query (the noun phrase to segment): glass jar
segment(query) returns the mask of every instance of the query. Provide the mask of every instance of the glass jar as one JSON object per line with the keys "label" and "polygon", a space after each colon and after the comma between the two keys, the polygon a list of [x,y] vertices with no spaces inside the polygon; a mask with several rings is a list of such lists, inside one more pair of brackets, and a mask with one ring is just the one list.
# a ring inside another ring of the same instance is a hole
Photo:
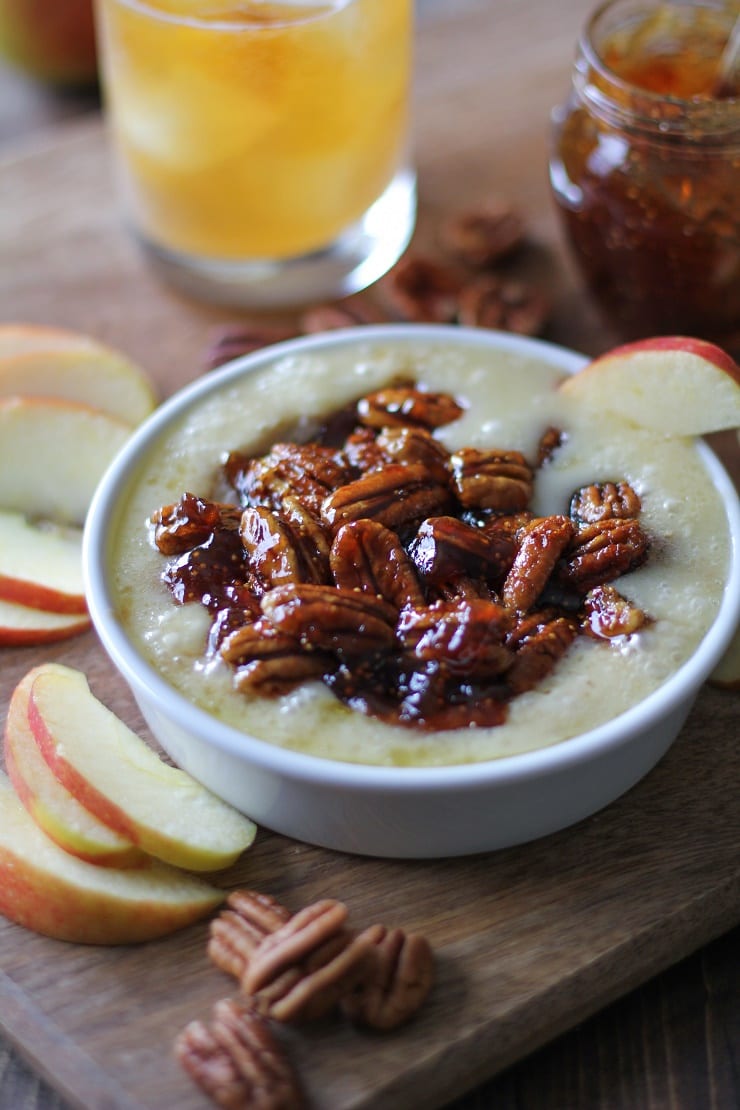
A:
{"label": "glass jar", "polygon": [[736,352],[740,345],[740,101],[737,89],[720,85],[719,60],[740,11],[737,2],[680,3],[643,0],[610,0],[593,13],[578,43],[569,102],[553,113],[553,143],[550,164],[551,185],[572,250],[588,286],[612,326],[625,340],[672,332],[708,338]]}

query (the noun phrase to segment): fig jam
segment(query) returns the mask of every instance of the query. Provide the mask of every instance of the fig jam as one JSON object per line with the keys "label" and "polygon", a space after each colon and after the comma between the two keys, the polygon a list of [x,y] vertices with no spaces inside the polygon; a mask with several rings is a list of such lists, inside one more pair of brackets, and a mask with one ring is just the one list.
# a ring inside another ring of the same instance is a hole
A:
{"label": "fig jam", "polygon": [[723,3],[691,4],[611,0],[596,11],[578,44],[571,97],[555,114],[550,173],[552,189],[572,251],[588,286],[609,322],[626,340],[664,333],[695,334],[737,352],[740,340],[740,91],[722,79],[719,62],[732,30],[731,6]]}

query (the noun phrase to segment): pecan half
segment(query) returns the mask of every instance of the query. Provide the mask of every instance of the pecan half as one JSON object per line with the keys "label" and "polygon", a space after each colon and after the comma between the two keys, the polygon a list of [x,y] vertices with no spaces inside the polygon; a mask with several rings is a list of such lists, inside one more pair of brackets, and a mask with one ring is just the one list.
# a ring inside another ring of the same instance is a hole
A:
{"label": "pecan half", "polygon": [[202,360],[205,371],[210,371],[233,359],[274,343],[293,338],[299,334],[297,329],[289,325],[274,324],[270,325],[257,321],[247,321],[217,328],[213,332]]}
{"label": "pecan half", "polygon": [[409,554],[418,572],[425,582],[434,585],[441,585],[462,576],[498,579],[505,573],[514,557],[517,546],[511,537],[494,538],[485,535],[481,529],[451,516],[435,516],[423,521],[409,547]]}
{"label": "pecan half", "polygon": [[499,512],[512,513],[526,508],[532,495],[533,481],[533,472],[523,455],[516,451],[481,450],[474,448],[463,448],[451,454],[450,463],[455,490],[462,505],[466,508],[490,509]]}
{"label": "pecan half", "polygon": [[543,291],[530,284],[516,280],[508,280],[489,274],[484,274],[467,283],[459,294],[458,322],[466,326],[498,329],[528,336],[538,335],[543,331],[551,312],[550,300]]}
{"label": "pecan half", "polygon": [[550,462],[558,448],[562,446],[566,438],[565,434],[559,429],[553,426],[549,426],[544,432],[540,438],[538,445],[536,459],[536,466],[540,468],[546,465]]}
{"label": "pecan half", "polygon": [[395,640],[396,608],[379,597],[331,586],[305,584],[279,587],[266,593],[261,601],[263,612],[280,631],[296,637],[304,647],[322,649],[351,657],[390,650]]}
{"label": "pecan half", "polygon": [[503,642],[511,627],[511,616],[505,609],[493,601],[475,599],[450,602],[441,601],[420,609],[405,610],[400,614],[397,633],[402,646],[419,661],[438,664],[445,673],[456,676],[489,678],[506,670],[511,663],[511,654]]}
{"label": "pecan half", "polygon": [[425,466],[418,464],[399,464],[385,466],[341,487],[327,497],[322,506],[322,519],[336,530],[343,524],[363,518],[372,518],[395,531],[450,507],[451,496],[447,487],[434,480]]}
{"label": "pecan half", "polygon": [[453,321],[457,311],[457,298],[460,282],[458,276],[448,267],[425,257],[407,254],[393,268],[383,281],[383,288],[390,305],[406,319],[417,322],[444,323]]}
{"label": "pecan half", "polygon": [[577,490],[572,496],[569,509],[570,516],[575,520],[586,523],[594,523],[607,519],[620,519],[637,517],[641,510],[641,501],[639,496],[627,482],[621,481],[617,483],[611,482],[595,483]]}
{"label": "pecan half", "polygon": [[236,452],[229,456],[224,467],[226,478],[239,495],[244,505],[261,505],[279,509],[285,496],[296,496],[308,511],[319,517],[321,504],[327,494],[349,480],[350,474],[335,449],[312,443],[303,445],[290,443],[275,443],[267,455],[253,459]]}
{"label": "pecan half", "polygon": [[544,589],[551,574],[575,532],[575,526],[568,517],[554,515],[533,520],[524,528],[519,548],[502,587],[502,599],[505,605],[514,610],[525,611],[533,605]]}
{"label": "pecan half", "polygon": [[583,599],[583,618],[582,627],[587,634],[599,639],[610,639],[620,636],[628,636],[650,623],[650,619],[644,611],[624,597],[613,586],[603,585],[590,590]]}
{"label": "pecan half", "polygon": [[267,588],[290,582],[325,582],[328,578],[328,545],[321,529],[295,499],[289,498],[289,517],[261,506],[249,506],[243,511],[240,527],[240,536],[248,558],[250,568]]}
{"label": "pecan half", "polygon": [[186,492],[177,503],[165,506],[155,512],[150,519],[154,543],[160,552],[166,555],[182,554],[207,541],[216,530],[236,531],[239,526],[240,512],[237,506],[209,501]]}
{"label": "pecan half", "polygon": [[421,427],[403,426],[383,429],[377,436],[376,446],[387,458],[388,462],[417,463],[424,465],[434,480],[446,485],[449,481],[448,461],[450,456],[447,448],[426,429]]}
{"label": "pecan half", "polygon": [[264,939],[248,964],[242,986],[260,1012],[277,1021],[290,1022],[320,1018],[335,1008],[341,998],[369,975],[375,965],[374,934],[354,935],[345,928],[347,909],[343,903],[326,898],[298,912],[278,930]]}
{"label": "pecan half", "polygon": [[649,549],[649,539],[637,520],[631,519],[608,518],[598,522],[580,525],[558,568],[558,577],[562,584],[583,594],[595,587],[609,582],[639,567],[647,557]]}
{"label": "pecan half", "polygon": [[367,300],[338,304],[325,304],[313,306],[302,313],[300,319],[301,331],[308,334],[341,328],[383,322],[387,317],[376,309],[374,305]]}
{"label": "pecan half", "polygon": [[214,1005],[210,1025],[196,1020],[188,1024],[175,1041],[174,1050],[179,1063],[191,1078],[216,1104],[229,1110],[248,1107],[258,1110],[299,1110],[306,1104],[296,1076],[282,1048],[272,1033],[267,1022],[251,1008],[232,999],[225,999]]}
{"label": "pecan half", "polygon": [[236,689],[274,697],[288,692],[300,683],[320,678],[334,667],[332,655],[314,650],[308,651],[297,635],[283,631],[267,621],[261,619],[236,630],[224,639],[220,651],[222,658],[235,666],[234,683]]}
{"label": "pecan half", "polygon": [[428,429],[440,427],[452,423],[462,415],[464,408],[449,394],[424,390],[411,386],[386,387],[361,398],[357,405],[357,413],[360,423],[366,426],[379,429],[411,425]]}
{"label": "pecan half", "polygon": [[465,264],[475,267],[485,267],[497,262],[515,251],[523,243],[525,227],[522,216],[512,205],[501,199],[493,199],[483,206],[458,213],[444,223],[440,230],[440,238],[444,246]]}
{"label": "pecan half", "polygon": [[355,1023],[384,1031],[396,1028],[411,1018],[427,998],[434,981],[434,960],[432,950],[426,938],[419,934],[411,933],[407,934],[400,928],[390,929],[381,926],[374,929],[373,938],[376,956],[375,968],[371,977],[342,999],[341,1006],[343,1013]]}
{"label": "pecan half", "polygon": [[519,622],[506,642],[514,652],[513,662],[506,675],[507,685],[514,696],[521,694],[535,687],[553,670],[557,662],[567,651],[577,634],[578,628],[576,621],[572,618],[546,611],[529,614]]}
{"label": "pecan half", "polygon": [[341,526],[335,537],[330,556],[330,566],[336,585],[341,588],[379,596],[398,609],[406,605],[420,605],[424,603],[424,597],[412,562],[393,531],[374,520],[361,519]]}
{"label": "pecan half", "polygon": [[240,981],[254,952],[263,939],[281,927],[292,916],[285,906],[269,895],[250,890],[238,890],[229,894],[226,907],[210,924],[207,954],[213,963],[223,971]]}

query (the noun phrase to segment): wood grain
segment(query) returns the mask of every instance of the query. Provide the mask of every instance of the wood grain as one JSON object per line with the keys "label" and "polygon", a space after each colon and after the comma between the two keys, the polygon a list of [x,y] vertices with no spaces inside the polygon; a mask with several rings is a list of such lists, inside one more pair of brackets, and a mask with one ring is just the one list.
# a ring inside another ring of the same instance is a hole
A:
{"label": "wood grain", "polygon": [[[220,880],[227,886],[247,884],[270,890],[294,907],[326,893],[344,896],[357,923],[380,919],[427,931],[439,954],[439,983],[420,1021],[393,1038],[367,1037],[334,1023],[289,1038],[290,1047],[318,1107],[433,1107],[468,1091],[727,930],[740,919],[737,700],[706,688],[674,749],[645,781],[605,812],[542,842],[475,859],[424,863],[363,860],[311,848],[261,831],[256,848]],[[516,197],[525,211],[532,241],[522,264],[550,286],[556,307],[548,338],[596,354],[614,339],[584,301],[562,246],[549,202],[545,162],[548,112],[565,93],[575,35],[589,4],[574,0],[558,5],[500,2],[426,0],[418,43],[415,135],[421,204],[417,246],[431,248],[445,216],[494,192]],[[0,317],[76,326],[120,347],[148,367],[164,396],[200,373],[211,328],[236,314],[193,303],[167,289],[146,266],[121,225],[104,133],[95,119],[26,142],[0,164]],[[204,926],[140,949],[98,950],[55,943],[1,922],[0,932],[0,1027],[71,1104],[87,1107],[205,1107],[169,1056],[172,1037],[185,1021],[204,1014],[232,985],[204,961]],[[712,960],[699,961],[691,989],[710,993],[717,1028],[687,1028],[685,1038],[707,1040],[707,1073],[675,1088],[681,1065],[673,1061],[667,1088],[650,1079],[667,1048],[680,1052],[681,1032],[667,1043],[664,1030],[644,1026],[640,1001],[620,1002],[603,1023],[538,1057],[549,1074],[537,1080],[527,1068],[510,1070],[495,1089],[497,1106],[595,1107],[622,1095],[624,1106],[694,1108],[713,1083],[717,1108],[738,1089],[735,1077],[711,1069],[738,1013],[721,1005],[722,984],[706,985]],[[85,668],[96,692],[134,727],[147,734],[131,698],[90,634],[40,654],[29,649],[3,652],[1,717],[14,682],[42,656]],[[466,1106],[490,1106],[490,1086]],[[601,1062],[592,1074],[582,1071],[590,1050]],[[616,1029],[617,1059],[603,1061]],[[670,1003],[680,1014],[685,979]]]}

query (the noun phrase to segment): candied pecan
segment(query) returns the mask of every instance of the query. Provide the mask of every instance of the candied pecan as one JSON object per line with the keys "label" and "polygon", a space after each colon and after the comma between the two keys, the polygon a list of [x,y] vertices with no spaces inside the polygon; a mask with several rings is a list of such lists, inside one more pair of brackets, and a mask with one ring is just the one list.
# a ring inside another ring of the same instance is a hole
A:
{"label": "candied pecan", "polygon": [[582,627],[587,634],[599,639],[609,639],[620,636],[629,636],[651,621],[644,611],[624,597],[614,587],[607,585],[600,585],[589,591],[583,599],[583,614]]}
{"label": "candied pecan", "polygon": [[330,586],[304,584],[278,587],[265,594],[261,601],[263,612],[281,632],[297,637],[304,647],[323,649],[349,656],[389,650],[394,646],[397,609],[379,597]]}
{"label": "candied pecan", "polygon": [[357,402],[357,416],[362,425],[379,429],[403,426],[418,426],[428,429],[440,427],[452,423],[462,415],[464,409],[450,394],[430,391],[410,386],[390,386],[367,395]]}
{"label": "candied pecan", "polygon": [[424,603],[424,596],[413,565],[394,532],[375,520],[362,519],[340,526],[331,549],[330,564],[335,583],[339,587],[379,596],[398,609],[406,605],[420,605]]}
{"label": "candied pecan", "polygon": [[383,926],[374,930],[376,965],[371,977],[342,999],[341,1008],[345,1015],[358,1024],[385,1031],[398,1027],[412,1017],[427,998],[434,982],[434,960],[432,950],[426,938],[416,933],[407,934],[400,928],[390,929]]}
{"label": "candied pecan", "polygon": [[266,696],[278,696],[289,691],[302,682],[320,678],[332,668],[332,656],[320,651],[307,651],[297,635],[285,633],[265,620],[258,620],[229,634],[222,643],[220,653],[226,661],[237,667],[234,679],[235,688],[241,690],[251,690]]}
{"label": "candied pecan", "polygon": [[482,579],[472,577],[465,575],[460,575],[447,581],[440,582],[438,586],[431,589],[430,594],[433,600],[449,601],[454,602],[458,601],[479,599],[497,601],[498,599],[491,585]]}
{"label": "candied pecan", "polygon": [[215,531],[202,543],[169,562],[162,573],[162,579],[178,603],[198,601],[211,611],[235,606],[250,609],[252,604],[252,591],[248,582],[249,574],[245,553],[237,531],[223,529]]}
{"label": "candied pecan", "polygon": [[153,529],[153,539],[159,551],[166,555],[182,554],[203,543],[217,530],[235,531],[239,527],[240,511],[237,506],[209,501],[186,492],[177,503],[165,506],[153,513],[150,519]]}
{"label": "candied pecan", "polygon": [[174,1050],[178,1061],[190,1077],[217,1105],[230,1110],[248,1107],[258,1110],[299,1110],[306,1104],[299,1083],[286,1055],[263,1017],[248,1006],[233,999],[223,999],[214,1006],[210,1025],[200,1021],[190,1022],[175,1040]]}
{"label": "candied pecan", "polygon": [[325,304],[313,306],[302,313],[300,320],[300,326],[302,331],[307,334],[347,327],[383,322],[387,317],[376,309],[374,305],[367,300],[355,301],[350,303],[334,304]]}
{"label": "candied pecan", "polygon": [[511,664],[511,653],[504,644],[504,638],[511,627],[511,615],[494,601],[474,599],[451,602],[440,601],[423,608],[403,610],[399,617],[397,632],[402,647],[423,663],[439,663],[446,673],[457,676],[491,676],[502,672]]}
{"label": "candied pecan", "polygon": [[509,513],[525,509],[532,495],[533,472],[523,455],[517,451],[480,450],[472,447],[467,447],[454,452],[449,460],[455,489],[462,506],[469,508],[480,508]]}
{"label": "candied pecan", "polygon": [[447,468],[450,451],[425,428],[413,426],[401,427],[386,427],[379,433],[375,442],[377,447],[386,457],[388,462],[417,463],[424,465],[434,479],[445,485],[449,483],[449,472]]}
{"label": "candied pecan", "polygon": [[407,255],[400,259],[383,281],[382,286],[390,305],[406,319],[417,322],[446,323],[454,320],[457,309],[457,299],[460,283],[459,277],[448,267],[432,259],[420,256]]}
{"label": "candied pecan", "polygon": [[375,430],[367,427],[358,427],[349,435],[348,435],[343,446],[343,453],[353,470],[362,474],[374,469],[378,469],[390,463],[391,459],[387,454],[378,444]]}
{"label": "candied pecan", "polygon": [[570,502],[569,512],[571,517],[579,522],[592,523],[607,519],[621,519],[637,517],[641,510],[641,501],[639,496],[627,482],[621,481],[617,483],[612,482],[596,483],[581,488],[574,493]]}
{"label": "candied pecan", "polygon": [[507,537],[501,544],[486,536],[481,529],[466,523],[453,516],[435,516],[424,521],[409,546],[409,554],[423,580],[432,585],[440,585],[462,575],[498,578],[507,568],[516,551],[514,540]]}
{"label": "candied pecan", "polygon": [[388,527],[397,530],[449,507],[451,496],[447,487],[435,481],[423,464],[397,464],[388,465],[342,486],[327,497],[322,506],[322,519],[337,530],[342,524],[367,517],[376,520]]}
{"label": "candied pecan", "polygon": [[647,557],[649,549],[649,539],[637,520],[614,518],[579,526],[557,569],[558,578],[561,584],[582,594],[597,586],[611,581],[639,567]]}
{"label": "candied pecan", "polygon": [[575,534],[575,526],[568,517],[554,515],[534,520],[524,527],[519,548],[502,587],[502,599],[505,605],[514,610],[525,611],[531,607],[540,595],[563,552]]}
{"label": "candied pecan", "polygon": [[322,1017],[336,1007],[340,999],[373,971],[376,957],[374,946],[375,934],[369,932],[356,937],[346,928],[347,906],[335,900],[326,898],[294,914],[281,928],[264,938],[247,965],[242,986],[260,1012],[279,1022],[291,1022]]}
{"label": "candied pecan", "polygon": [[318,517],[323,499],[332,491],[349,480],[350,473],[334,449],[316,444],[275,443],[266,456],[253,459],[233,452],[227,460],[224,468],[227,479],[240,496],[244,505],[262,505],[279,508],[286,496],[296,496],[308,511]]}
{"label": "candied pecan", "polygon": [[524,222],[520,213],[510,204],[502,199],[495,198],[479,208],[467,210],[454,215],[441,226],[440,235],[441,243],[465,264],[475,267],[486,267],[513,253],[522,243],[524,238]]}
{"label": "candied pecan", "polygon": [[210,924],[207,955],[216,966],[240,981],[252,955],[264,937],[276,931],[291,917],[290,910],[269,895],[250,890],[238,890],[229,894],[226,907]]}
{"label": "candied pecan", "polygon": [[233,359],[274,343],[293,338],[299,334],[296,328],[288,324],[272,324],[256,321],[244,321],[215,329],[210,338],[208,346],[202,360],[205,371],[210,371]]}
{"label": "candied pecan", "polygon": [[536,460],[536,465],[539,469],[550,462],[557,449],[562,446],[565,441],[565,434],[559,429],[553,426],[549,426],[542,435],[538,444]]}
{"label": "candied pecan", "polygon": [[549,299],[541,290],[523,281],[507,280],[486,273],[465,284],[459,294],[458,320],[461,325],[497,329],[524,335],[533,336],[541,333],[550,315],[551,308]]}
{"label": "candied pecan", "polygon": [[[267,588],[290,582],[325,582],[328,577],[328,546],[320,528],[316,524],[307,537],[301,533],[299,519],[304,526],[310,514],[300,517],[301,507],[294,499],[289,499],[289,509],[292,519],[262,506],[248,506],[241,515],[240,536],[247,555],[250,568]],[[316,547],[314,541],[319,535],[323,544],[323,552]]]}
{"label": "candied pecan", "polygon": [[576,622],[572,617],[556,614],[553,610],[529,614],[520,620],[506,641],[514,653],[513,662],[506,675],[506,683],[514,697],[535,687],[551,672],[558,661],[567,651],[579,631]]}

